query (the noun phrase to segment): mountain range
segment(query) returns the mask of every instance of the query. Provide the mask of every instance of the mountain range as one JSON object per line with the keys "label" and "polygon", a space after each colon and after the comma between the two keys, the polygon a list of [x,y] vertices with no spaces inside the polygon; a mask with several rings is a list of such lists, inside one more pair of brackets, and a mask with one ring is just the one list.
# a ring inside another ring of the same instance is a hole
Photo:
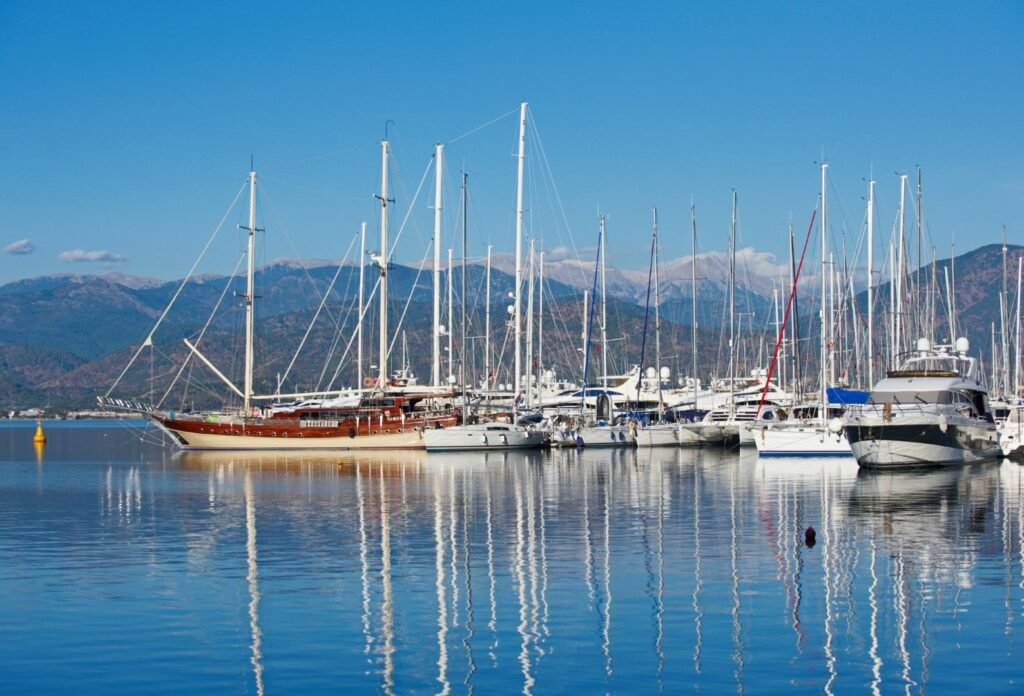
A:
{"label": "mountain range", "polygon": [[[0,410],[45,406],[55,409],[88,406],[113,383],[146,337],[182,283],[112,273],[104,275],[56,275],[20,280],[0,286]],[[337,266],[315,260],[279,260],[257,271],[257,390],[272,391],[285,374],[284,392],[325,386],[334,375],[334,386],[353,386],[359,266]],[[210,275],[191,279],[152,337],[152,344],[120,382],[120,394],[156,402],[188,353],[181,339],[197,337],[206,325],[201,351],[240,383],[239,338],[243,324],[244,278]],[[564,377],[580,380],[584,325],[583,298],[594,278],[594,263],[554,254],[545,259],[545,366],[556,365]],[[773,290],[785,301],[788,270],[768,254],[745,248],[737,252],[736,316],[740,333],[738,366],[765,365],[774,344]],[[405,339],[393,342],[391,367],[399,367],[405,344],[408,365],[423,379],[429,376],[432,279],[429,270],[397,265],[389,269],[390,328],[401,326]],[[961,326],[983,356],[988,355],[992,322],[998,322],[1003,247],[990,244],[955,258],[956,302]],[[653,318],[648,314],[647,344],[643,341],[649,272],[607,268],[609,357],[615,370],[624,370],[645,352],[645,363],[653,363]],[[702,378],[724,371],[728,256],[713,252],[697,256],[697,310]],[[689,373],[692,257],[664,261],[661,266],[662,361],[678,373]],[[491,280],[492,352],[505,357],[498,370],[508,370],[511,339],[504,325],[513,285],[513,257],[495,255]],[[486,286],[484,266],[468,265],[466,275],[472,358],[470,366],[481,375]],[[206,368],[193,366],[180,378],[171,398],[207,404],[225,390]],[[815,331],[817,301],[808,296],[818,290],[801,290],[802,331]],[[373,301],[364,319],[366,356],[376,354],[376,309]],[[1008,255],[1013,290],[1021,247],[1013,246]],[[366,267],[366,296],[372,295],[379,270]],[[453,280],[457,306],[462,269],[455,267]],[[934,265],[941,285],[949,259]],[[878,302],[887,304],[887,287],[882,286]],[[862,308],[867,300],[861,291],[857,301]],[[376,359],[365,359],[367,374]],[[920,271],[926,281],[932,268]],[[457,316],[442,323],[456,325]]]}

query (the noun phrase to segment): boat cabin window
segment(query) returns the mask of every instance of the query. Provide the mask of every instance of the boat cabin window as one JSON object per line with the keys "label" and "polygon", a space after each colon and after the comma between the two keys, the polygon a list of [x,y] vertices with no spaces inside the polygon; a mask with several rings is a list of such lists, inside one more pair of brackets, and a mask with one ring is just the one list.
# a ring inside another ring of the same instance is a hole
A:
{"label": "boat cabin window", "polygon": [[934,371],[941,372],[959,372],[960,365],[959,359],[953,356],[944,356],[938,357],[914,358],[907,361],[906,369]]}
{"label": "boat cabin window", "polygon": [[953,403],[953,394],[948,391],[943,390],[939,391],[907,391],[903,392],[875,391],[870,393],[867,403],[873,405],[883,405],[887,403],[898,405],[943,404]]}

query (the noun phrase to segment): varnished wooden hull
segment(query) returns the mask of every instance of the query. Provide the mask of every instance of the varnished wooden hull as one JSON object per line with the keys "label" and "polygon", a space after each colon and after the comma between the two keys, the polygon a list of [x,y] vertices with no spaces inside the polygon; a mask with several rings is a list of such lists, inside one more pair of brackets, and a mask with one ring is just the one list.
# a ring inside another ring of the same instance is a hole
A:
{"label": "varnished wooden hull", "polygon": [[425,449],[422,429],[457,425],[458,418],[455,414],[421,419],[389,422],[373,419],[356,424],[343,422],[331,427],[322,427],[275,423],[273,418],[262,421],[240,421],[235,419],[218,422],[196,419],[154,418],[154,422],[172,437],[179,447],[186,450],[338,450],[383,449]]}

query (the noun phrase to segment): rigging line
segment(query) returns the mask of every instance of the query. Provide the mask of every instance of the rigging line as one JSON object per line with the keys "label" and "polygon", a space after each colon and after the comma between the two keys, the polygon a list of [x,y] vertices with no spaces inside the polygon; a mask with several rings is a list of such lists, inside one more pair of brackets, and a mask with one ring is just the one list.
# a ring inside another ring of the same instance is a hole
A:
{"label": "rigging line", "polygon": [[[342,298],[351,296],[352,298],[348,304],[348,308],[343,316],[339,314],[338,317],[334,318],[333,335],[326,353],[322,370],[317,382],[317,390],[319,388],[329,367],[341,338],[341,328],[344,323],[347,323],[355,308],[358,301],[358,292],[351,294],[352,285],[359,282],[359,277],[358,273],[350,273],[344,292],[337,293]],[[356,264],[356,268],[359,269],[359,264]]]}
{"label": "rigging line", "polygon": [[[399,230],[399,237],[405,225],[409,219],[419,194],[431,169],[431,165],[435,158],[431,155],[423,177],[414,195],[409,198],[407,184],[398,162],[398,144],[392,148],[389,160],[393,162],[390,170],[395,184],[396,196],[399,191],[404,196],[411,199],[401,226]],[[417,218],[413,218],[413,224],[419,234],[418,238],[422,244],[423,237],[420,231]],[[397,248],[398,237],[392,243],[391,253]]]}
{"label": "rigging line", "polygon": [[[580,412],[582,418],[585,410],[585,398],[588,378],[589,358],[589,348],[590,344],[594,318],[596,301],[596,290],[598,279],[598,273],[599,263],[603,262],[601,251],[604,247],[603,241],[599,236],[599,242],[597,246],[597,259],[595,259],[593,287],[591,291],[591,302],[589,315],[585,329],[584,359],[583,368],[583,377],[581,389]],[[604,375],[604,388],[607,392],[607,375]]]}
{"label": "rigging line", "polygon": [[[552,174],[550,165],[539,132],[536,127],[535,119],[531,118],[529,121],[532,131],[536,138],[540,155],[550,182],[561,214],[574,253],[578,259],[580,254],[575,242],[571,226],[568,220],[564,205],[561,198]],[[580,267],[581,282],[585,285],[587,280],[586,275]],[[532,116],[532,110],[530,112]]]}
{"label": "rigging line", "polygon": [[276,183],[280,183],[288,187],[302,192],[314,194],[322,198],[338,200],[344,200],[350,202],[359,202],[364,200],[362,197],[351,194],[340,193],[331,188],[326,189],[314,188],[272,175],[262,175],[261,180]]}
{"label": "rigging line", "polygon": [[[656,237],[654,237],[651,244],[650,261],[647,288],[643,330],[641,336],[641,344],[639,368],[640,372],[636,390],[636,399],[639,411],[640,394],[643,384],[645,351],[650,305],[650,300],[652,285],[654,265],[656,262]],[[655,377],[660,381],[660,374]]]}
{"label": "rigging line", "polygon": [[433,159],[432,155],[425,169],[418,186],[411,200],[404,217],[400,225],[394,241],[385,259],[385,263],[392,258],[414,208],[428,175],[432,169]]}
{"label": "rigging line", "polygon": [[[289,233],[281,217],[275,209],[265,186],[261,184],[260,188],[262,196],[281,231],[288,243],[297,260],[301,259],[301,255]],[[322,301],[326,301],[329,291],[322,296],[306,265],[300,263],[300,268],[313,289]]]}
{"label": "rigging line", "polygon": [[[218,300],[207,319],[194,344],[197,348],[214,318],[228,291],[231,287],[240,267],[242,262],[245,258],[246,252],[243,251],[236,265],[226,283]],[[189,363],[194,353],[190,350],[184,361],[165,392],[155,406],[157,409],[161,406],[167,398]]]}
{"label": "rigging line", "polygon": [[[358,334],[357,332],[353,331],[346,345],[345,350],[340,358],[337,366],[327,386],[327,391],[331,390],[344,362],[347,357],[352,345]],[[363,308],[358,320],[358,324],[362,322],[380,286],[380,275],[377,280],[370,294],[366,299],[366,303]],[[357,389],[362,388],[362,385],[357,385]]]}
{"label": "rigging line", "polygon": [[[398,318],[398,323],[394,329],[394,336],[391,337],[391,342],[387,347],[387,353],[389,356],[394,348],[394,342],[398,340],[398,337],[401,333],[401,324],[406,319],[406,315],[409,311],[409,306],[413,301],[413,296],[416,295],[416,288],[419,284],[421,275],[423,275],[423,269],[427,264],[427,260],[430,254],[431,245],[429,245],[420,262],[420,267],[416,272],[416,277],[413,281],[413,289],[409,292],[409,296],[406,300],[406,306],[402,307],[401,314]],[[453,358],[449,357],[450,361]]]}
{"label": "rigging line", "polygon": [[516,114],[521,108],[517,106],[517,107],[508,112],[497,117],[452,139],[449,140],[445,145],[450,145],[471,135],[512,115]]}
{"label": "rigging line", "polygon": [[229,215],[234,208],[239,198],[250,183],[247,178],[219,222],[203,249],[186,276],[181,282],[170,302],[162,313],[144,341],[138,348],[126,366],[104,395],[104,398],[108,398],[146,346],[152,343],[153,336],[190,279]]}
{"label": "rigging line", "polygon": [[280,387],[287,378],[310,334],[333,289],[338,277],[348,258],[359,235],[357,233],[353,238],[342,260],[339,264],[306,331],[287,368],[278,383],[278,395],[280,392]]}
{"label": "rigging line", "polygon": [[785,332],[796,291],[796,290],[809,242],[811,238],[818,209],[819,199],[812,214],[808,232],[798,265],[784,316],[783,323],[779,330],[778,338],[775,345],[773,357],[769,367],[764,386],[759,400],[757,413],[755,415],[755,420],[759,416],[766,397],[777,361],[780,346],[785,336]]}

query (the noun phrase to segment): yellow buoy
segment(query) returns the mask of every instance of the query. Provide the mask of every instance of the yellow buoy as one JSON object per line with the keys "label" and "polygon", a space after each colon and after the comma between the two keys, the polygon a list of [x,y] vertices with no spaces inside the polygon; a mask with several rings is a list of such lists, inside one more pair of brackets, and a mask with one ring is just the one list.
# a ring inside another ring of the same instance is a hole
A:
{"label": "yellow buoy", "polygon": [[42,426],[41,420],[37,422],[37,428],[33,438],[34,443],[42,444],[46,442],[46,437]]}

